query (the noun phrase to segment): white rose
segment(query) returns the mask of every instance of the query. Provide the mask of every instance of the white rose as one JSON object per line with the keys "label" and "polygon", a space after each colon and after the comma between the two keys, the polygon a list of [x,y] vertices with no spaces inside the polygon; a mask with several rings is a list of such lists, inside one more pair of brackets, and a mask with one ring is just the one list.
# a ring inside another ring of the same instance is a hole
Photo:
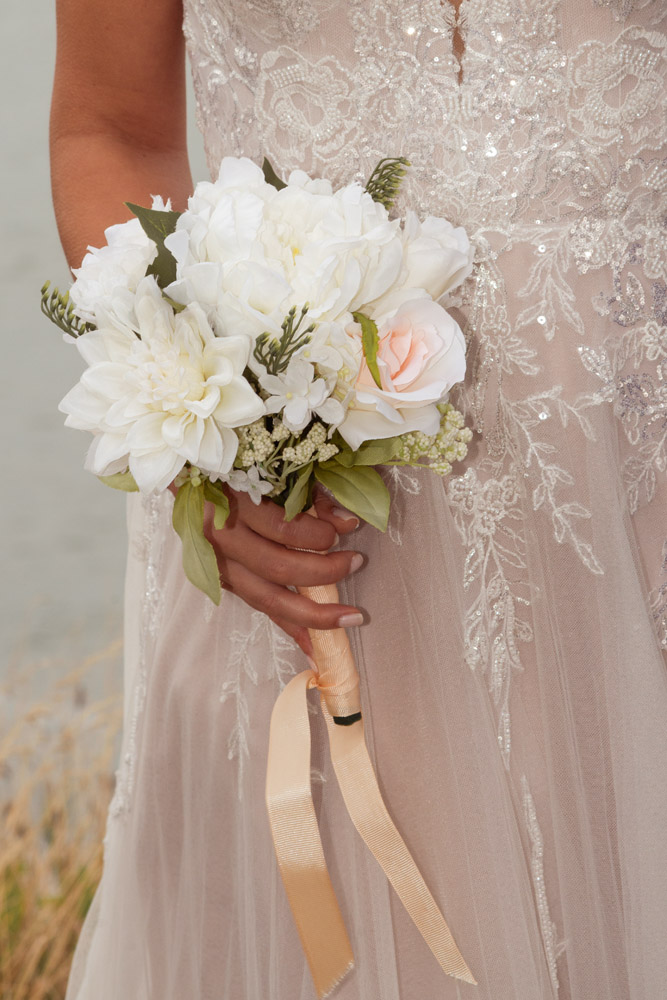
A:
{"label": "white rose", "polygon": [[400,276],[394,285],[378,300],[368,305],[365,311],[375,318],[395,311],[404,303],[425,293],[436,301],[446,294],[450,295],[472,272],[473,249],[463,228],[453,226],[442,218],[428,217],[422,223],[413,211],[408,211],[402,233],[404,257]]}
{"label": "white rose", "polygon": [[426,290],[433,299],[437,300],[460,285],[472,273],[473,250],[463,227],[455,227],[442,218],[430,216],[421,222],[413,211],[408,211],[403,232],[405,246],[405,265],[407,270],[405,285]]}
{"label": "white rose", "polygon": [[88,453],[87,468],[98,476],[130,469],[141,491],[163,490],[188,461],[215,479],[231,470],[238,447],[238,438],[233,429],[258,419],[265,411],[264,405],[243,376],[248,357],[248,341],[241,337],[216,338],[199,304],[194,304],[175,314],[152,278],[145,278],[137,289],[135,305],[135,332],[111,326],[84,334],[75,343],[89,366],[80,380],[60,404],[70,426],[93,431],[96,435]]}
{"label": "white rose", "polygon": [[[379,343],[377,359],[382,387],[376,385],[365,362],[361,366],[353,397],[339,431],[351,448],[358,449],[365,441],[390,437],[417,430],[430,434],[436,433],[441,422],[437,404],[445,399],[450,387],[463,379],[465,374],[465,342],[458,324],[440,305],[428,299],[421,298],[402,305],[394,316],[383,323],[378,330]],[[361,330],[356,323],[348,329],[360,340]]]}
{"label": "white rose", "polygon": [[[80,268],[73,271],[76,279],[70,289],[70,296],[76,315],[82,319],[95,325],[109,312],[126,317],[131,308],[131,297],[156,255],[157,249],[155,243],[146,236],[138,219],[134,218],[127,222],[112,226],[105,230],[107,245],[100,248],[89,247]],[[153,210],[170,210],[171,206],[169,202],[165,204],[160,196],[154,196],[152,206]]]}

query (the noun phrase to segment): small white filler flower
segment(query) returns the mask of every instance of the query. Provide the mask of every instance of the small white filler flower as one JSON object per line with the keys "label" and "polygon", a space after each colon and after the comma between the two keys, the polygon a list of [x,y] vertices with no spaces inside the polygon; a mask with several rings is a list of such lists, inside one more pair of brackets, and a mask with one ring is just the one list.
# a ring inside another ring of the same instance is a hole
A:
{"label": "small white filler flower", "polygon": [[324,378],[315,378],[315,367],[301,358],[294,358],[289,363],[284,373],[279,375],[264,375],[260,377],[260,384],[269,394],[266,404],[266,413],[282,413],[282,423],[295,434],[301,431],[307,426],[314,412],[328,424],[335,426],[344,419],[344,410],[338,401],[330,397],[330,387]]}
{"label": "small white filler flower", "polygon": [[253,465],[247,471],[235,469],[228,475],[224,477],[224,481],[236,492],[247,492],[254,504],[259,505],[263,497],[272,492],[273,488],[272,484],[261,478],[259,470],[257,466]]}

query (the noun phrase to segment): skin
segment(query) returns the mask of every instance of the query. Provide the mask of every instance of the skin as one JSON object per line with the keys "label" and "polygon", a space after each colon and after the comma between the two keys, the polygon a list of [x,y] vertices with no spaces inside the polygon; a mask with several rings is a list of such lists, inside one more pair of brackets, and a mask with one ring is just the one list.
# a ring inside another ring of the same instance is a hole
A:
{"label": "skin", "polygon": [[[171,198],[174,207],[182,211],[193,188],[186,146],[185,61],[181,0],[57,0],[57,53],[51,115],[50,143],[53,199],[61,241],[70,267],[78,267],[88,245],[103,246],[105,228],[131,217],[123,202],[149,205],[152,193]],[[314,499],[318,518],[303,514],[287,524],[279,507],[266,499],[257,507],[247,495],[230,493],[232,513],[223,531],[214,530],[212,508],[206,511],[206,533],[216,552],[222,585],[254,608],[265,613],[309,654],[313,651],[307,629],[327,629],[364,622],[358,608],[341,604],[319,604],[287,588],[339,582],[364,561],[355,551],[329,552],[339,536],[355,530],[358,520],[322,494]]]}

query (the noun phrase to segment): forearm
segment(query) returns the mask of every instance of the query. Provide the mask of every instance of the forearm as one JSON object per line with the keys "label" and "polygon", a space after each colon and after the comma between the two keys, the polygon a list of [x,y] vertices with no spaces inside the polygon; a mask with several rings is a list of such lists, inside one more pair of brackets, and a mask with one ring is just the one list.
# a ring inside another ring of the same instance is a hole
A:
{"label": "forearm", "polygon": [[70,267],[78,267],[89,245],[99,246],[104,243],[104,230],[110,225],[127,220],[132,215],[123,203],[128,202],[149,206],[153,194],[171,198],[174,209],[183,210],[193,187],[185,146],[161,149],[148,145],[142,147],[128,137],[110,132],[59,133],[52,125],[51,146],[51,168],[53,199],[60,238]]}

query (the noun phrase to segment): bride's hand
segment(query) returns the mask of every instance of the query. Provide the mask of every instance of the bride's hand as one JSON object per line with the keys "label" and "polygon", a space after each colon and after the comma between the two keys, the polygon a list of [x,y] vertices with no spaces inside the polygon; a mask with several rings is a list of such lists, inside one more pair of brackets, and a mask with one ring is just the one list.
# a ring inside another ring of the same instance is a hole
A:
{"label": "bride's hand", "polygon": [[[313,653],[307,629],[330,629],[362,624],[363,617],[358,608],[341,604],[319,604],[288,589],[289,586],[310,586],[335,583],[361,567],[364,557],[353,551],[329,552],[339,534],[347,534],[358,526],[357,518],[337,507],[328,496],[320,495],[315,500],[317,518],[303,514],[286,523],[282,508],[267,499],[255,505],[248,495],[229,491],[231,512],[224,529],[216,530],[213,525],[213,506],[207,503],[205,515],[205,534],[215,549],[222,585],[240,597],[250,606],[263,612],[295,640],[306,654]],[[308,548],[316,552],[295,551]]]}

